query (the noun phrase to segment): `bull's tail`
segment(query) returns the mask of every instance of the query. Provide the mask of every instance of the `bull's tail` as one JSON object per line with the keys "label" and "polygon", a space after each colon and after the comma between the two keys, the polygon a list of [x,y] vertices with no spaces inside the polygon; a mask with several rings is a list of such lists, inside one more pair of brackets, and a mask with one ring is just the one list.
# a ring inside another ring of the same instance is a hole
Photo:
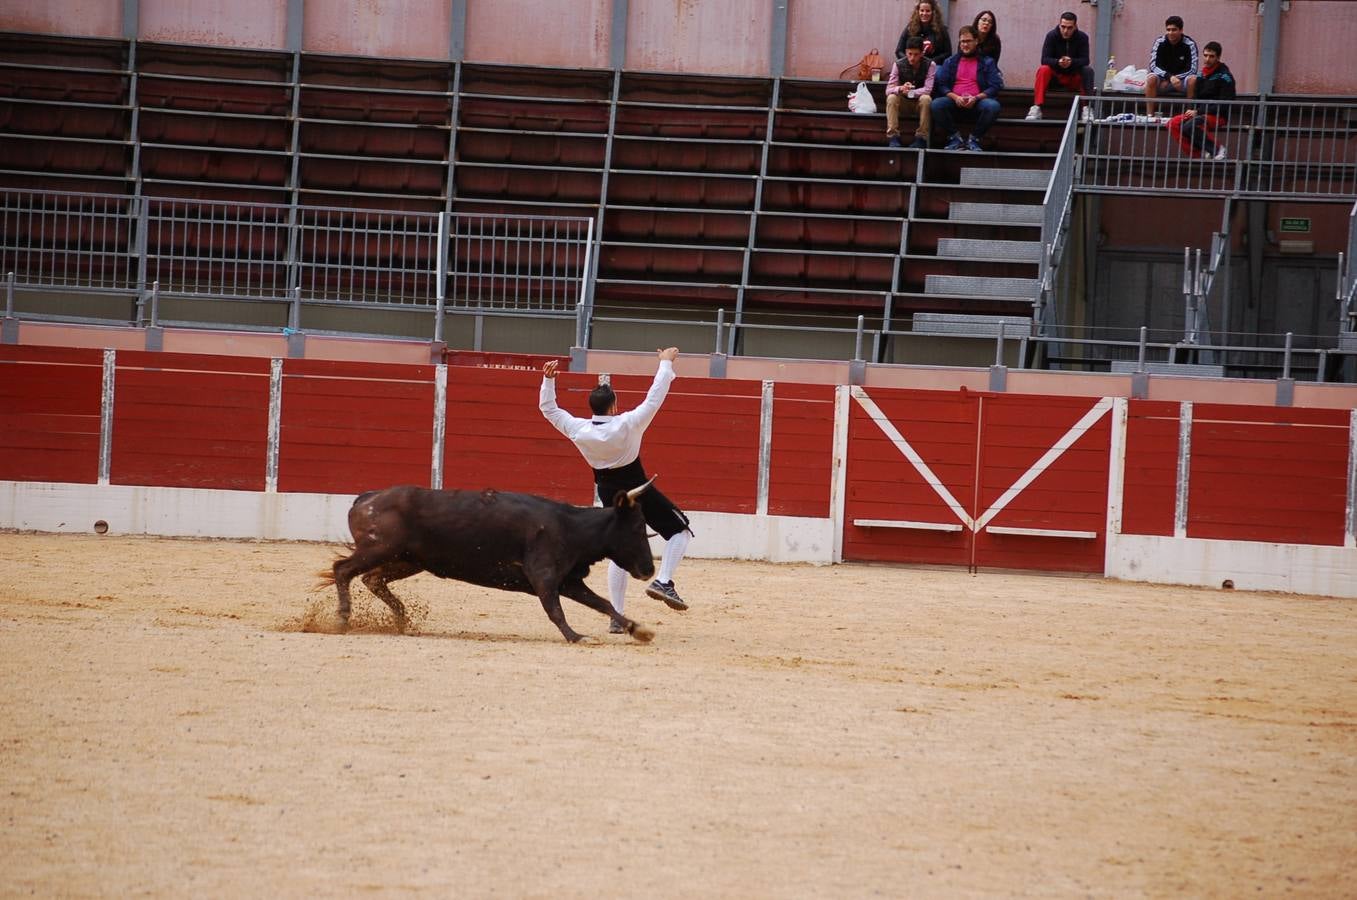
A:
{"label": "bull's tail", "polygon": [[[325,590],[335,585],[335,576],[332,563],[331,567],[316,571],[317,582],[312,589],[313,593]],[[344,544],[344,552],[337,552],[334,558],[334,563],[352,556],[355,548],[352,543]]]}

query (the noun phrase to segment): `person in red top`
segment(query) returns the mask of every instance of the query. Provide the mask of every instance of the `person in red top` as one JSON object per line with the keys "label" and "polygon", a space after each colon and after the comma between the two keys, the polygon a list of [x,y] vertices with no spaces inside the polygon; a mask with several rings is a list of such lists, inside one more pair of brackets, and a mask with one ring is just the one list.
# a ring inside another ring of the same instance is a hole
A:
{"label": "person in red top", "polygon": [[[1198,108],[1189,109],[1171,119],[1166,127],[1188,155],[1217,160],[1226,160],[1228,155],[1224,145],[1216,140],[1216,131],[1228,117],[1229,105],[1220,103],[1201,103]],[[1236,85],[1229,67],[1220,58],[1223,49],[1218,42],[1212,41],[1204,45],[1201,55],[1203,65],[1200,76],[1194,79],[1197,100],[1212,100],[1231,101],[1236,98]]]}

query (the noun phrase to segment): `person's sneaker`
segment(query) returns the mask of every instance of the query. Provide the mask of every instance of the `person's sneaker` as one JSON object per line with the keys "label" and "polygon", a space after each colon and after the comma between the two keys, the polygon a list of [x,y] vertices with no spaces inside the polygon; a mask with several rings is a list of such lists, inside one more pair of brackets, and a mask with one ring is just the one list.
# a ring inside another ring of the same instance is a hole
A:
{"label": "person's sneaker", "polygon": [[965,144],[959,133],[954,133],[950,138],[944,147],[945,150],[960,150],[964,149]]}
{"label": "person's sneaker", "polygon": [[902,141],[898,135],[894,135],[889,138],[887,143],[890,148],[902,148]]}
{"label": "person's sneaker", "polygon": [[608,630],[610,634],[625,634],[625,629],[621,623],[615,621],[611,621]]}
{"label": "person's sneaker", "polygon": [[909,149],[926,150],[928,146],[928,143],[926,139],[922,137],[916,137],[908,146]]}
{"label": "person's sneaker", "polygon": [[657,578],[646,588],[646,594],[654,599],[661,600],[672,609],[682,611],[687,610],[688,606],[680,597],[675,590],[672,582],[660,582]]}
{"label": "person's sneaker", "polygon": [[978,152],[982,152],[983,148],[976,137],[972,136],[966,140],[965,148],[967,151]]}
{"label": "person's sneaker", "polygon": [[1086,123],[1094,121],[1094,115],[1091,107],[1087,105],[1083,105],[1081,113],[1081,120]]}
{"label": "person's sneaker", "polygon": [[1025,118],[1030,121],[1038,120],[1042,120],[1042,111],[1040,106],[1034,104],[1029,109]]}
{"label": "person's sneaker", "polygon": [[1228,159],[1228,154],[1226,149],[1223,145],[1218,147],[1214,155],[1213,159],[1217,161],[1224,161]]}

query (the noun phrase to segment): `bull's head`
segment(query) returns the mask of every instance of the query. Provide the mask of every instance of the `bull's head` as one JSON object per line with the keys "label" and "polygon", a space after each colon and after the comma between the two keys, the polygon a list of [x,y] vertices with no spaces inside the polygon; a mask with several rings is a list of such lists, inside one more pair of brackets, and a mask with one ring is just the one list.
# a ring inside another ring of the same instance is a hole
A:
{"label": "bull's head", "polygon": [[638,499],[654,482],[656,475],[644,484],[629,491],[618,491],[614,498],[613,509],[615,518],[606,550],[606,556],[637,579],[648,579],[654,576],[655,569],[646,529],[644,514]]}

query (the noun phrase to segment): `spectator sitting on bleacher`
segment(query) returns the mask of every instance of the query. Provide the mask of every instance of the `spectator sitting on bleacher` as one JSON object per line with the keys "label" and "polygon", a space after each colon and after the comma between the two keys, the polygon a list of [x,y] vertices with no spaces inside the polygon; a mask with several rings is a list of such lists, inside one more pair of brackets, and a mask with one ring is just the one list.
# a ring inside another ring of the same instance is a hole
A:
{"label": "spectator sitting on bleacher", "polygon": [[[981,151],[980,140],[1000,113],[1000,104],[996,97],[1003,87],[1002,73],[991,58],[980,56],[977,50],[977,37],[973,26],[962,26],[958,38],[959,52],[948,59],[939,67],[935,79],[935,93],[939,95],[932,102],[932,113],[940,128],[950,136],[944,149]],[[958,115],[975,120],[970,137],[963,141],[953,121]]]}
{"label": "spectator sitting on bleacher", "polygon": [[895,51],[896,59],[904,59],[907,39],[916,36],[923,39],[923,54],[939,66],[952,54],[952,45],[945,26],[941,9],[935,0],[918,0],[909,22],[899,38]]}
{"label": "spectator sitting on bleacher", "polygon": [[1153,118],[1155,114],[1155,104],[1153,100],[1161,91],[1182,93],[1189,98],[1194,97],[1195,79],[1199,65],[1198,48],[1194,40],[1183,33],[1183,19],[1175,15],[1167,18],[1165,22],[1165,33],[1156,40],[1151,50],[1149,73],[1146,81],[1147,115]]}
{"label": "spectator sitting on bleacher", "polygon": [[[1222,160],[1227,158],[1226,148],[1215,140],[1215,132],[1228,118],[1228,104],[1201,103],[1197,108],[1187,110],[1171,119],[1167,129],[1189,155]],[[1233,101],[1236,96],[1236,85],[1229,67],[1219,59],[1223,49],[1218,42],[1212,41],[1203,46],[1201,75],[1195,79],[1197,100]]]}
{"label": "spectator sitting on bleacher", "polygon": [[1049,84],[1053,81],[1077,94],[1090,95],[1094,94],[1094,72],[1090,65],[1089,35],[1077,28],[1077,15],[1073,12],[1067,11],[1061,14],[1057,27],[1046,33],[1041,52],[1041,65],[1036,72],[1034,86],[1034,102],[1026,116],[1029,121],[1042,119],[1042,107]]}
{"label": "spectator sitting on bleacher", "polygon": [[1000,61],[1002,49],[1002,43],[997,30],[997,18],[994,12],[990,10],[983,10],[975,18],[972,24],[978,37],[977,51],[980,55],[992,58],[997,65]]}
{"label": "spectator sitting on bleacher", "polygon": [[914,140],[908,146],[912,149],[927,149],[931,127],[931,103],[937,65],[923,55],[923,39],[916,36],[906,40],[905,58],[896,60],[891,69],[886,90],[886,109],[888,145],[892,147],[902,147],[899,124],[901,99],[905,98],[916,101],[918,122]]}

